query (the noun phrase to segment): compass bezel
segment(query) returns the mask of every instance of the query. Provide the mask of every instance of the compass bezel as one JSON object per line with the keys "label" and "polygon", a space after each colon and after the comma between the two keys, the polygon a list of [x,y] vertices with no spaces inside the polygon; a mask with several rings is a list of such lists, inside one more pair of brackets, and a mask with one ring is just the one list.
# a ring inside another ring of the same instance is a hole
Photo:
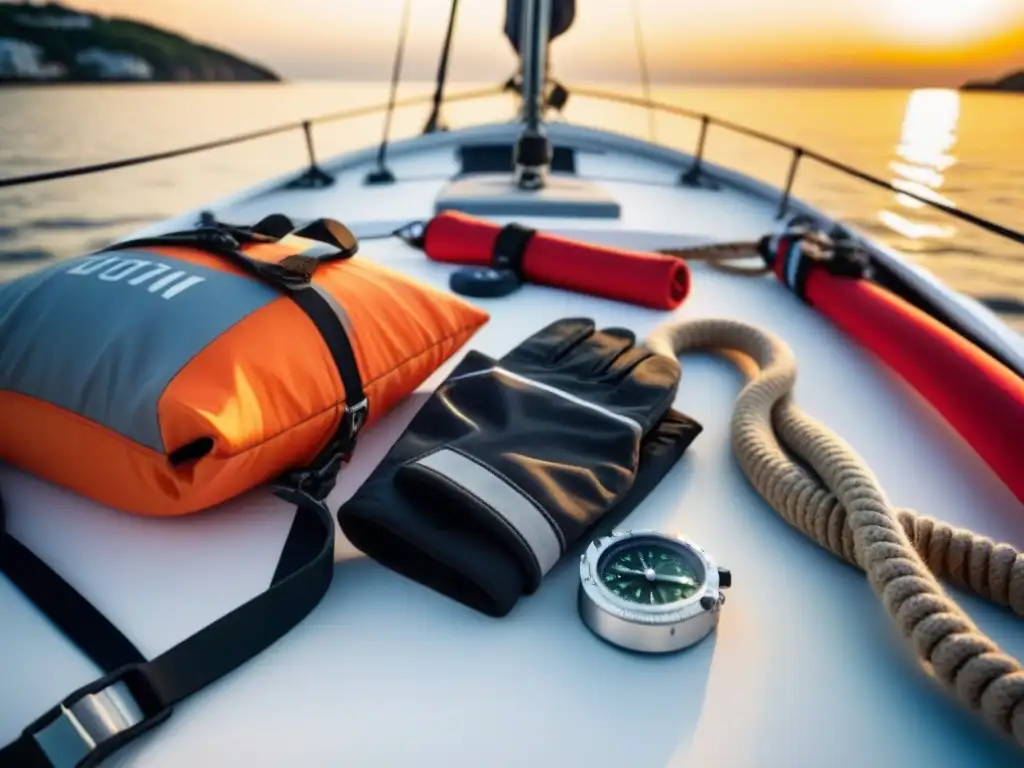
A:
{"label": "compass bezel", "polygon": [[[659,652],[679,650],[697,643],[715,627],[723,598],[718,567],[713,558],[697,543],[681,535],[652,530],[620,530],[591,543],[581,558],[580,569],[579,609],[584,622],[597,635],[610,643],[629,650],[645,652]],[[652,606],[626,600],[616,595],[604,585],[600,570],[607,554],[619,551],[621,546],[635,540],[656,540],[660,545],[684,551],[686,556],[698,562],[703,570],[703,580],[699,588],[689,597],[663,605]],[[701,601],[709,597],[713,599],[713,605],[707,607]]]}
{"label": "compass bezel", "polygon": [[[669,534],[654,530],[620,530],[591,543],[580,561],[581,584],[588,597],[602,610],[623,620],[645,624],[668,624],[680,622],[701,614],[706,610],[700,605],[701,597],[710,594],[718,599],[719,587],[718,570],[713,560],[703,548],[688,538],[675,534]],[[704,577],[699,588],[690,597],[661,606],[647,606],[622,599],[605,587],[600,578],[600,564],[605,553],[613,550],[623,543],[653,538],[670,547],[686,549],[702,566]]]}

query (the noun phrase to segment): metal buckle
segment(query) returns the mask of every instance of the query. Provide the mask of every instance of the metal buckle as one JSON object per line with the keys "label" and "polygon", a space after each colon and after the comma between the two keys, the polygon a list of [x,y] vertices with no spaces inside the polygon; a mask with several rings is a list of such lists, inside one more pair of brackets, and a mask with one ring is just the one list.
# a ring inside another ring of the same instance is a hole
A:
{"label": "metal buckle", "polygon": [[278,496],[292,503],[307,502],[315,502],[322,506],[326,498],[336,485],[337,475],[344,460],[344,454],[336,450],[331,453],[328,459],[319,467],[288,471],[277,481],[269,485]]}
{"label": "metal buckle", "polygon": [[423,222],[417,221],[411,221],[394,230],[392,234],[405,242],[409,245],[422,249],[424,245],[424,240],[426,228]]}
{"label": "metal buckle", "polygon": [[356,436],[366,422],[368,411],[368,400],[364,398],[353,406],[346,408],[343,418],[347,420],[347,429],[342,437],[337,434],[321,455],[326,455],[326,459],[322,458],[315,466],[285,472],[278,480],[270,484],[271,489],[281,498],[292,503],[314,503],[326,509],[325,499],[335,487],[341,466],[347,459],[352,449]]}
{"label": "metal buckle", "polygon": [[348,434],[349,440],[353,440],[357,435],[365,423],[368,413],[368,400],[364,397],[361,401],[351,406],[346,407],[347,414],[350,418],[350,422]]}
{"label": "metal buckle", "polygon": [[208,227],[202,227],[194,230],[194,237],[199,241],[200,245],[209,245],[227,250],[237,250],[241,244],[238,238],[221,226],[216,225]]}
{"label": "metal buckle", "polygon": [[256,273],[278,287],[293,291],[304,289],[309,287],[312,273],[315,269],[315,265],[307,272],[294,269],[305,257],[286,257],[285,262],[292,258],[292,262],[277,264],[270,262],[261,262],[257,260],[250,260],[253,268]]}
{"label": "metal buckle", "polygon": [[73,768],[105,742],[123,732],[143,722],[147,718],[125,682],[121,680],[93,693],[84,695],[69,707],[64,704],[60,704],[57,716],[46,725],[35,731],[32,736],[54,768]]}

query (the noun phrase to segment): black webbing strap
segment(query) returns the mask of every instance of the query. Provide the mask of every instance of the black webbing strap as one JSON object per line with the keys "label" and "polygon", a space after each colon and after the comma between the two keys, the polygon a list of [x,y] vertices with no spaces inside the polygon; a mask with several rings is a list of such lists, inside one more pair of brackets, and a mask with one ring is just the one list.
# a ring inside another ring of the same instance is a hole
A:
{"label": "black webbing strap", "polygon": [[[59,575],[16,539],[7,533],[2,519],[0,519],[0,571],[66,636],[72,639],[81,651],[100,669],[109,671],[125,665],[144,661],[144,657],[127,638]],[[2,496],[0,498],[0,518],[4,515]]]}
{"label": "black webbing strap", "polygon": [[297,511],[269,589],[148,662],[132,643],[76,590],[7,532],[0,498],[0,572],[6,575],[44,614],[104,672],[104,676],[74,692],[27,727],[15,741],[0,749],[0,768],[85,768],[95,765],[130,740],[166,719],[175,705],[256,656],[298,624],[322,600],[333,575],[334,521],[324,501],[334,486],[340,466],[351,451],[367,414],[367,403],[353,349],[341,319],[310,281],[320,261],[349,257],[357,251],[354,239],[343,225],[322,219],[293,234],[337,247],[325,253],[291,255],[274,264],[250,258],[240,250],[241,242],[275,242],[293,232],[286,217],[269,217],[252,229],[213,224],[197,230],[123,242],[104,250],[176,245],[198,248],[221,256],[289,295],[319,331],[331,354],[345,391],[346,404],[336,432],[308,466],[288,471],[271,485],[276,495],[297,505]]}
{"label": "black webbing strap", "polygon": [[[319,603],[330,584],[333,572],[334,522],[325,505],[300,505],[270,588],[155,658],[146,662],[133,644],[68,583],[0,527],[0,571],[25,593],[69,638],[104,671],[104,676],[76,691],[28,726],[16,740],[0,749],[0,768],[85,768],[96,765],[121,746],[166,719],[175,705],[258,655],[295,626]],[[0,498],[0,523],[3,527],[3,506]]]}
{"label": "black webbing strap", "polygon": [[793,227],[782,233],[762,237],[756,247],[768,268],[778,272],[782,282],[803,302],[809,304],[806,293],[807,282],[814,269],[822,268],[834,275],[850,278],[862,278],[867,276],[871,264],[867,254],[849,242],[835,240],[825,233],[800,227]]}
{"label": "black webbing strap", "polygon": [[[331,219],[318,219],[297,230],[286,216],[273,213],[251,228],[220,223],[207,216],[200,228],[117,243],[103,250],[120,250],[153,246],[182,246],[196,248],[221,257],[288,295],[310,319],[328,347],[344,388],[346,404],[336,432],[308,466],[288,471],[271,485],[278,495],[297,504],[315,502],[327,497],[334,485],[340,465],[353,450],[356,438],[368,416],[368,405],[352,346],[341,320],[328,302],[313,286],[311,281],[320,263],[349,258],[358,251],[358,241],[344,225]],[[311,256],[299,254],[288,256],[277,263],[261,261],[248,256],[240,250],[242,243],[277,243],[290,234],[330,246],[334,249]]]}
{"label": "black webbing strap", "polygon": [[368,405],[352,346],[342,323],[332,307],[311,285],[290,291],[291,299],[303,310],[319,331],[332,356],[345,391],[346,403],[342,417],[334,435],[308,466],[287,472],[272,485],[279,495],[299,505],[308,495],[314,500],[324,499],[333,488],[341,464],[353,450],[357,436],[365,422],[368,412]]}
{"label": "black webbing strap", "polygon": [[496,269],[511,269],[520,280],[524,281],[526,277],[523,273],[522,263],[528,245],[536,230],[513,222],[502,227],[495,239],[490,265]]}

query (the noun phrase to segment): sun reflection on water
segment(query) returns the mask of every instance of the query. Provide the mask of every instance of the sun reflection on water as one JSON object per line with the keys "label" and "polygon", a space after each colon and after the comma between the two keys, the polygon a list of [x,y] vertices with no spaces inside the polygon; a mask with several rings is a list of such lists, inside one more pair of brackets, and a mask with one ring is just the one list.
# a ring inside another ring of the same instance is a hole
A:
{"label": "sun reflection on water", "polygon": [[[945,173],[958,162],[952,151],[957,141],[957,125],[960,113],[960,96],[957,91],[945,89],[921,89],[912,91],[908,99],[895,159],[889,163],[889,169],[895,174],[891,183],[902,191],[946,206],[955,206],[955,202],[939,192],[945,181]],[[897,209],[886,208],[878,212],[878,216],[882,223],[900,235],[911,240],[930,238],[948,239],[956,235],[956,228],[948,224],[937,224],[924,220],[922,216],[908,213],[924,208],[924,203],[907,194],[897,193],[894,198]]]}

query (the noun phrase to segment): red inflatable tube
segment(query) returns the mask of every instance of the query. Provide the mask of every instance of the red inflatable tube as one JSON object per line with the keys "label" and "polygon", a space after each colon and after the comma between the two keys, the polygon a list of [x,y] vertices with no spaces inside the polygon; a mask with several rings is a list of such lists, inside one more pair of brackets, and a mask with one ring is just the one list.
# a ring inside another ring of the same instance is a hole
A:
{"label": "red inflatable tube", "polygon": [[[531,282],[657,309],[669,310],[678,307],[690,292],[690,271],[683,260],[665,255],[599,246],[536,231],[530,237],[522,254],[521,275]],[[433,218],[428,224],[423,235],[425,252],[433,261],[475,266],[491,265],[497,239],[503,226],[454,211],[446,211]]]}
{"label": "red inflatable tube", "polygon": [[847,334],[872,351],[927,399],[988,464],[1017,497],[1024,503],[1024,465],[1020,442],[1024,432],[1024,380],[1004,365],[941,323],[887,290],[867,280],[837,276],[820,267],[813,267],[807,275],[804,290],[806,300]]}

